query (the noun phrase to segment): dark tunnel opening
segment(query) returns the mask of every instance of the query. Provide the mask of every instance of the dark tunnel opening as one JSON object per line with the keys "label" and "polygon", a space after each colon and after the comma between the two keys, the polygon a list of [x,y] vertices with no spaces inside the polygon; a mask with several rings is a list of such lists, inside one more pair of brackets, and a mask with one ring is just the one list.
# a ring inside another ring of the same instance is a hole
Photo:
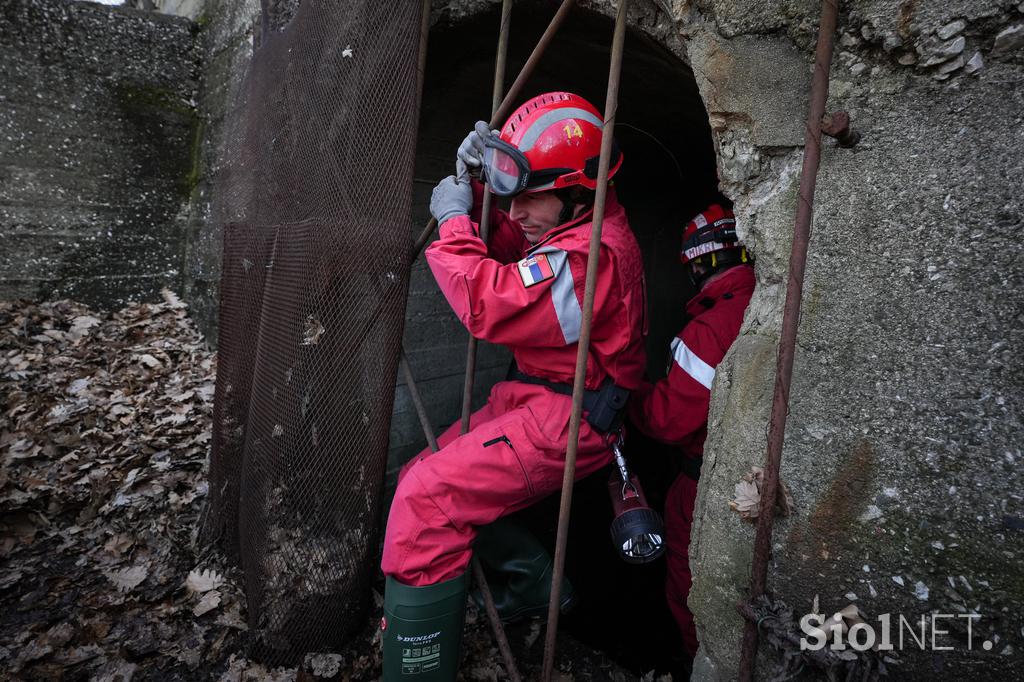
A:
{"label": "dark tunnel opening", "polygon": [[[691,69],[660,44],[632,29],[627,34],[615,134],[625,161],[614,183],[643,253],[648,291],[648,376],[653,380],[665,375],[670,340],[683,325],[684,303],[695,293],[677,257],[684,223],[708,204],[717,190],[715,156],[708,118]],[[663,594],[664,559],[645,566],[628,566],[611,547],[608,528],[612,515],[606,486],[608,471],[576,484],[566,568],[580,599],[577,609],[562,618],[561,627],[588,645],[602,650],[623,666],[638,673],[681,670],[681,643]],[[499,13],[496,8],[453,25],[440,24],[431,31],[418,143],[414,224],[419,226],[429,219],[428,205],[431,188],[439,179],[454,172],[455,150],[476,120],[489,117]],[[613,22],[601,15],[577,8],[563,26],[518,100],[560,88],[577,93],[604,110]],[[675,453],[643,438],[633,429],[628,446],[632,466],[639,473],[650,501],[659,508],[676,471]],[[553,14],[550,5],[518,4],[512,14],[506,88],[512,83]],[[557,494],[518,516],[553,547],[558,509]]]}

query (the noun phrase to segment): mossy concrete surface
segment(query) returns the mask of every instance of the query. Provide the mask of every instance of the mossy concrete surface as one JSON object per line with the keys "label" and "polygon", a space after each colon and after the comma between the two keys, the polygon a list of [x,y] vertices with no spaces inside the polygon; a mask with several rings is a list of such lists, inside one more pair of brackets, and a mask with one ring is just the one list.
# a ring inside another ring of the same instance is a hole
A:
{"label": "mossy concrete surface", "polygon": [[4,245],[0,257],[0,297],[69,297],[103,308],[118,308],[130,299],[154,299],[164,285],[181,291],[187,198],[197,178],[190,154],[198,125],[194,97],[199,72],[192,25],[188,20],[150,13],[62,0],[13,0],[0,6],[0,223]]}
{"label": "mossy concrete surface", "polygon": [[260,0],[206,0],[196,22],[198,28],[197,49],[201,55],[202,71],[201,84],[196,98],[199,115],[199,131],[191,148],[196,180],[192,188],[186,228],[187,236],[183,264],[184,293],[196,322],[211,344],[216,345],[221,251],[221,230],[210,217],[217,174],[225,165],[225,154],[233,153],[227,141],[229,111],[238,105],[243,81],[253,50],[253,29],[259,14]]}

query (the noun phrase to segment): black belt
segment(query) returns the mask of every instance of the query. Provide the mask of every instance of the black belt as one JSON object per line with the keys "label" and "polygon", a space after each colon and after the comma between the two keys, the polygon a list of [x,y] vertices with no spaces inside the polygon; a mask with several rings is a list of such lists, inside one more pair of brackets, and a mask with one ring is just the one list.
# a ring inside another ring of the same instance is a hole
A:
{"label": "black belt", "polygon": [[[606,378],[599,390],[584,390],[583,401],[584,416],[593,429],[606,434],[620,427],[624,414],[624,409],[629,396],[629,391],[615,385],[610,378]],[[562,395],[571,396],[574,390],[570,384],[557,382],[526,374],[513,364],[506,379],[523,383],[542,386]]]}

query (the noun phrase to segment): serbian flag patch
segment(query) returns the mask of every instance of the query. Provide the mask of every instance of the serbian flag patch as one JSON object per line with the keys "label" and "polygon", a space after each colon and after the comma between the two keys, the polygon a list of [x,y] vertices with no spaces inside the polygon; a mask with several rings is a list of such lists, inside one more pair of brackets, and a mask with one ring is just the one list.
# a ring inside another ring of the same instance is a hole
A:
{"label": "serbian flag patch", "polygon": [[552,278],[555,276],[546,254],[541,253],[530,256],[518,262],[518,266],[519,272],[524,284],[527,288]]}

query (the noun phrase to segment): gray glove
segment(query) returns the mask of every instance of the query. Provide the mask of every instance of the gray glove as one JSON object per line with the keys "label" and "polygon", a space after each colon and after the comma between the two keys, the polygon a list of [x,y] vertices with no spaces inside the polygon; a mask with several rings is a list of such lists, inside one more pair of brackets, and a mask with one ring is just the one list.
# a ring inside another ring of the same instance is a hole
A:
{"label": "gray glove", "polygon": [[449,219],[461,215],[469,215],[473,204],[473,195],[471,186],[468,182],[458,182],[454,176],[448,176],[439,183],[433,190],[430,205],[430,212],[436,219],[439,226]]}
{"label": "gray glove", "polygon": [[498,130],[491,131],[485,121],[477,121],[473,130],[466,137],[460,146],[457,153],[457,175],[460,180],[464,180],[467,172],[475,176],[479,174],[480,169],[483,164],[484,146],[484,138],[491,134],[498,135]]}

